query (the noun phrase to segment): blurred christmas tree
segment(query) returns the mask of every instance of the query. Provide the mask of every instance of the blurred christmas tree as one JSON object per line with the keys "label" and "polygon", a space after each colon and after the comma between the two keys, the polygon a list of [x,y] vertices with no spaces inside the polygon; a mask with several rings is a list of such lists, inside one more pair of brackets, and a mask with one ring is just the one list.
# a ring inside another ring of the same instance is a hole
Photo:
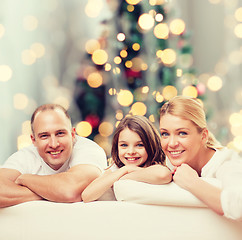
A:
{"label": "blurred christmas tree", "polygon": [[[176,11],[173,7],[171,2],[163,0],[107,0],[113,15],[111,19],[108,19],[102,23],[103,29],[103,33],[99,40],[91,40],[87,42],[87,50],[89,57],[88,69],[93,69],[88,74],[77,81],[77,86],[83,88],[76,96],[81,112],[85,115],[84,119],[90,122],[93,127],[95,135],[100,136],[100,125],[102,120],[106,122],[105,128],[102,132],[102,137],[109,137],[112,133],[114,123],[120,120],[128,113],[140,115],[145,115],[158,126],[159,110],[163,103],[178,94],[186,95],[203,99],[205,95],[205,86],[198,82],[196,72],[192,66],[193,62],[192,52],[192,48],[189,42],[189,34],[186,29],[184,21],[173,16]],[[95,123],[95,127],[92,119],[99,119]]]}

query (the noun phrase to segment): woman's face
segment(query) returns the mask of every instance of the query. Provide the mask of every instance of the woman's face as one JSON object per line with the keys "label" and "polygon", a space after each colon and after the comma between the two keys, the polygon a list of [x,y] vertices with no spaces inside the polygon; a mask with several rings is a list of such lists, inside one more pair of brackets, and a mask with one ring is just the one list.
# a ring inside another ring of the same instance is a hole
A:
{"label": "woman's face", "polygon": [[133,131],[128,128],[126,128],[120,132],[118,142],[118,153],[120,161],[125,165],[132,164],[138,166],[139,166],[146,162],[148,155],[145,148],[143,143],[140,137],[137,133]]}
{"label": "woman's face", "polygon": [[161,144],[164,152],[169,159],[173,166],[179,166],[183,163],[186,163],[192,167],[196,165],[199,160],[200,154],[206,140],[206,136],[204,132],[200,133],[198,132],[196,127],[190,120],[186,120],[176,116],[170,114],[166,114],[160,118]]}

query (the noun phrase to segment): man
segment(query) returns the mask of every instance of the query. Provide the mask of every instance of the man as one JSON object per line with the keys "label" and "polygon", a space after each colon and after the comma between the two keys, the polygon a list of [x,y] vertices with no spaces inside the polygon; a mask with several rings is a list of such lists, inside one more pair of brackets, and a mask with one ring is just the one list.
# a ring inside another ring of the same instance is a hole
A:
{"label": "man", "polygon": [[106,157],[104,150],[91,140],[75,135],[75,130],[72,126],[70,117],[67,112],[62,106],[55,104],[46,104],[37,108],[33,114],[31,120],[32,133],[31,137],[33,145],[18,151],[9,157],[0,170],[0,207],[5,207],[15,205],[24,202],[43,199],[56,202],[76,202],[81,201],[81,193],[89,183],[98,177],[107,164]]}

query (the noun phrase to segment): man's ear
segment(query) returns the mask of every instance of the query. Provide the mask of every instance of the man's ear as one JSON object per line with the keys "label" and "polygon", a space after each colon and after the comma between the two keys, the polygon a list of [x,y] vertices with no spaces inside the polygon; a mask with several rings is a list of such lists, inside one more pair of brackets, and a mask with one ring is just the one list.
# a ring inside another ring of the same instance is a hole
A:
{"label": "man's ear", "polygon": [[73,127],[71,131],[72,138],[75,140],[76,135],[76,131],[74,127]]}
{"label": "man's ear", "polygon": [[35,138],[33,134],[30,135],[33,145],[34,143],[35,145]]}

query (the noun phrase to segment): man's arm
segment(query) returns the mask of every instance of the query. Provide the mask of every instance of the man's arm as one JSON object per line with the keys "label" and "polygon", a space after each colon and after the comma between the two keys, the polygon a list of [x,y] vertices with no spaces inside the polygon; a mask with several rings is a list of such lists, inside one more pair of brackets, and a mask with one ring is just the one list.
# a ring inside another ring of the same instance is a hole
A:
{"label": "man's arm", "polygon": [[16,178],[20,176],[22,174],[18,171],[13,169],[1,168],[0,171],[0,207],[7,207],[15,205],[21,203],[29,201],[40,200],[43,198],[33,192],[29,189],[23,186],[21,186],[15,183]]}
{"label": "man's arm", "polygon": [[24,186],[28,188],[45,199],[56,202],[77,202],[82,200],[81,196],[82,192],[95,178],[99,177],[101,173],[100,169],[92,165],[84,164],[80,164],[71,168],[66,172],[56,174],[52,175],[42,176],[29,174],[25,174],[21,175],[16,179],[16,183],[20,185]]}

